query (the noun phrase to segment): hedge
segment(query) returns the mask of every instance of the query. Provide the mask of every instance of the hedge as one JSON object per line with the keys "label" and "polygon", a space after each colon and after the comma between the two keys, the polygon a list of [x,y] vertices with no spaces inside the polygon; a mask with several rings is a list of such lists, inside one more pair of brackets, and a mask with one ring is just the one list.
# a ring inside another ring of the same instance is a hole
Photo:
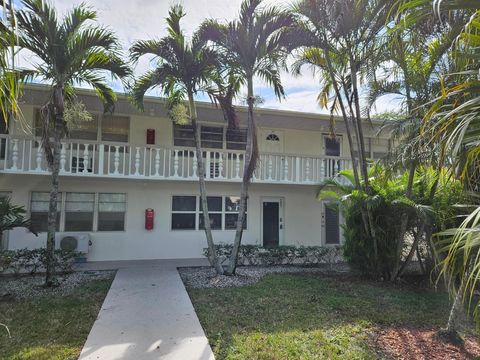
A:
{"label": "hedge", "polygon": [[[238,265],[310,265],[321,264],[332,264],[343,260],[342,255],[342,248],[339,246],[302,246],[298,247],[294,246],[280,246],[273,248],[267,248],[256,245],[240,245],[239,252]],[[230,244],[219,244],[215,245],[216,253],[222,264],[226,262],[230,256],[233,246]],[[203,248],[203,256],[208,257],[208,248]]]}

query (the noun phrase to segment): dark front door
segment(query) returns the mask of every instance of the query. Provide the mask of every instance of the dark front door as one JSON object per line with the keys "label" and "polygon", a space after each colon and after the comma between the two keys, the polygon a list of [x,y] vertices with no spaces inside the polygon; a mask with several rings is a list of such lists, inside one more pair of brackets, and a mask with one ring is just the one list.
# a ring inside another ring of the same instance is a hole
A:
{"label": "dark front door", "polygon": [[263,247],[278,247],[279,243],[279,202],[263,202]]}
{"label": "dark front door", "polygon": [[332,203],[325,203],[324,223],[325,229],[325,244],[339,244],[340,242],[339,214],[338,204]]}

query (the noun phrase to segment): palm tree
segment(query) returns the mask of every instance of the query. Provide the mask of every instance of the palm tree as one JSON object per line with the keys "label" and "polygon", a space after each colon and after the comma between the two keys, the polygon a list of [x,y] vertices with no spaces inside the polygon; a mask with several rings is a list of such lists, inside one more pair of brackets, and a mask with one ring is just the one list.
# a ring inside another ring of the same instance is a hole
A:
{"label": "palm tree", "polygon": [[[210,263],[219,274],[223,274],[223,269],[216,256],[215,248],[208,209],[203,152],[201,146],[200,126],[197,121],[197,111],[194,97],[200,92],[212,94],[216,91],[212,79],[220,81],[218,77],[219,57],[212,49],[208,48],[197,32],[194,34],[190,43],[186,38],[179,23],[185,14],[182,6],[177,5],[170,8],[167,20],[168,28],[168,35],[160,40],[137,41],[130,49],[132,60],[137,61],[142,55],[152,55],[158,60],[156,68],[146,73],[137,79],[132,90],[132,97],[134,102],[138,107],[143,108],[143,101],[145,93],[150,89],[156,87],[161,88],[168,99],[168,103],[171,109],[171,114],[176,114],[178,109],[180,114],[182,114],[181,108],[184,100],[188,101],[189,120],[193,128],[196,148],[197,167],[199,180],[201,202]],[[231,101],[231,94],[225,98],[220,96],[222,106]],[[175,122],[182,123],[185,119],[174,118]],[[220,88],[215,95],[223,93]]]}
{"label": "palm tree", "polygon": [[[371,196],[371,188],[369,182],[367,160],[365,154],[365,141],[363,133],[363,120],[368,114],[367,108],[362,110],[360,95],[360,87],[366,83],[365,79],[375,71],[379,55],[385,46],[384,35],[385,25],[393,0],[339,0],[335,1],[325,0],[300,0],[291,8],[296,17],[296,25],[290,32],[292,49],[298,49],[299,56],[296,68],[298,72],[305,63],[319,68],[327,86],[322,92],[320,98],[325,106],[327,102],[324,98],[333,92],[333,111],[339,109],[343,118],[350,147],[356,187]],[[374,221],[371,211],[367,208],[363,210],[364,225],[373,243],[374,256],[377,257],[378,249],[376,241]]]}
{"label": "palm tree", "polygon": [[109,74],[116,78],[121,78],[129,75],[130,69],[120,56],[117,38],[109,29],[87,23],[96,20],[96,12],[84,5],[75,7],[59,19],[56,10],[49,2],[42,0],[22,0],[22,7],[15,12],[18,25],[18,46],[33,53],[39,60],[29,72],[33,77],[41,79],[49,84],[51,88],[50,98],[42,109],[43,133],[42,145],[51,174],[51,186],[48,216],[47,247],[46,286],[52,286],[55,282],[53,257],[56,221],[61,141],[67,130],[64,114],[66,102],[74,101],[75,92],[74,85],[85,84],[94,88],[98,96],[105,103],[105,109],[111,110],[116,97],[105,76]]}
{"label": "palm tree", "polygon": [[247,141],[240,197],[239,210],[232,252],[225,273],[230,276],[235,273],[239,249],[242,238],[248,192],[250,183],[257,165],[258,156],[257,130],[254,115],[255,94],[254,89],[254,78],[259,78],[272,87],[276,96],[280,99],[284,96],[284,90],[281,83],[280,74],[286,55],[286,43],[285,31],[293,22],[292,16],[274,7],[266,9],[261,7],[263,0],[244,0],[241,5],[239,18],[226,24],[211,20],[206,20],[201,26],[201,37],[213,43],[228,61],[227,66],[237,73],[247,90],[248,119],[247,124]]}
{"label": "palm tree", "polygon": [[10,230],[20,227],[30,230],[33,234],[37,235],[35,230],[31,224],[30,219],[26,218],[26,211],[24,207],[12,204],[11,199],[5,196],[0,196],[0,249],[2,249],[2,240],[4,232]]}

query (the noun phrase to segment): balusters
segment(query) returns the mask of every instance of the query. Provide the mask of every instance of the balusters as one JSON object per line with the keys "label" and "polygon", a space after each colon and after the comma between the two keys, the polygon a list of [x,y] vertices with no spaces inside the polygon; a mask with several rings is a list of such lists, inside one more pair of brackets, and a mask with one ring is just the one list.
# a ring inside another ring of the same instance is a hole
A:
{"label": "balusters", "polygon": [[305,170],[305,181],[308,182],[310,181],[310,159],[308,158],[306,159]]}
{"label": "balusters", "polygon": [[219,153],[218,171],[218,178],[223,178],[223,153]]}
{"label": "balusters", "polygon": [[64,143],[63,142],[61,146],[60,159],[60,170],[59,168],[60,173],[65,173],[66,159],[66,144]]}
{"label": "balusters", "polygon": [[174,150],[174,177],[178,177],[179,175],[178,176],[179,163],[178,150]]}
{"label": "balusters", "polygon": [[87,174],[88,173],[89,163],[89,146],[88,144],[84,144],[83,161],[83,174]]}
{"label": "balusters", "polygon": [[140,174],[139,170],[140,168],[140,147],[136,147],[135,160],[134,167],[135,165],[135,170],[134,174],[135,176],[139,176]]}
{"label": "balusters", "polygon": [[158,177],[160,176],[159,172],[160,166],[160,150],[161,149],[157,148],[154,150],[156,151],[155,156],[155,175],[153,176]]}
{"label": "balusters", "polygon": [[267,174],[268,180],[272,180],[272,174],[273,168],[272,155],[269,155],[268,159],[268,163]]}
{"label": "balusters", "polygon": [[289,168],[288,157],[286,157],[284,158],[283,175],[284,175],[283,178],[284,181],[288,181]]}
{"label": "balusters", "polygon": [[240,179],[240,154],[237,153],[236,155],[235,166],[235,177],[236,179]]}
{"label": "balusters", "polygon": [[119,175],[120,156],[119,147],[119,146],[115,146],[114,163],[114,170],[113,174],[115,175]]}
{"label": "balusters", "polygon": [[41,143],[42,142],[38,141],[38,146],[36,156],[36,168],[35,170],[39,172],[42,171],[42,148]]}
{"label": "balusters", "polygon": [[198,160],[196,151],[194,151],[193,154],[193,161],[192,166],[193,172],[192,176],[195,178],[198,177],[198,172],[197,174],[198,166]]}
{"label": "balusters", "polygon": [[11,170],[15,170],[14,171],[18,170],[18,165],[17,167],[18,161],[18,141],[17,139],[13,139],[12,156],[12,163]]}

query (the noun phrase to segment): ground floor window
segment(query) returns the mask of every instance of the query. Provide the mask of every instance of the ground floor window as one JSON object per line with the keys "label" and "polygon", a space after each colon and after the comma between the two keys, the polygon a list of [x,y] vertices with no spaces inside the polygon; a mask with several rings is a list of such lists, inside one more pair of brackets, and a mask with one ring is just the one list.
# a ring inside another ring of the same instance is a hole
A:
{"label": "ground floor window", "polygon": [[[64,193],[59,192],[57,202],[57,222],[56,231],[125,231],[126,194],[120,193],[91,193],[69,192]],[[50,192],[31,192],[30,216],[34,229],[39,232],[47,232],[48,212]]]}
{"label": "ground floor window", "polygon": [[[200,230],[204,229],[204,222],[202,206],[199,196],[172,196],[172,215],[171,230]],[[207,196],[207,202],[211,226],[212,230],[232,230],[236,229],[240,201],[240,197],[232,196]],[[248,227],[245,215],[244,230]]]}

